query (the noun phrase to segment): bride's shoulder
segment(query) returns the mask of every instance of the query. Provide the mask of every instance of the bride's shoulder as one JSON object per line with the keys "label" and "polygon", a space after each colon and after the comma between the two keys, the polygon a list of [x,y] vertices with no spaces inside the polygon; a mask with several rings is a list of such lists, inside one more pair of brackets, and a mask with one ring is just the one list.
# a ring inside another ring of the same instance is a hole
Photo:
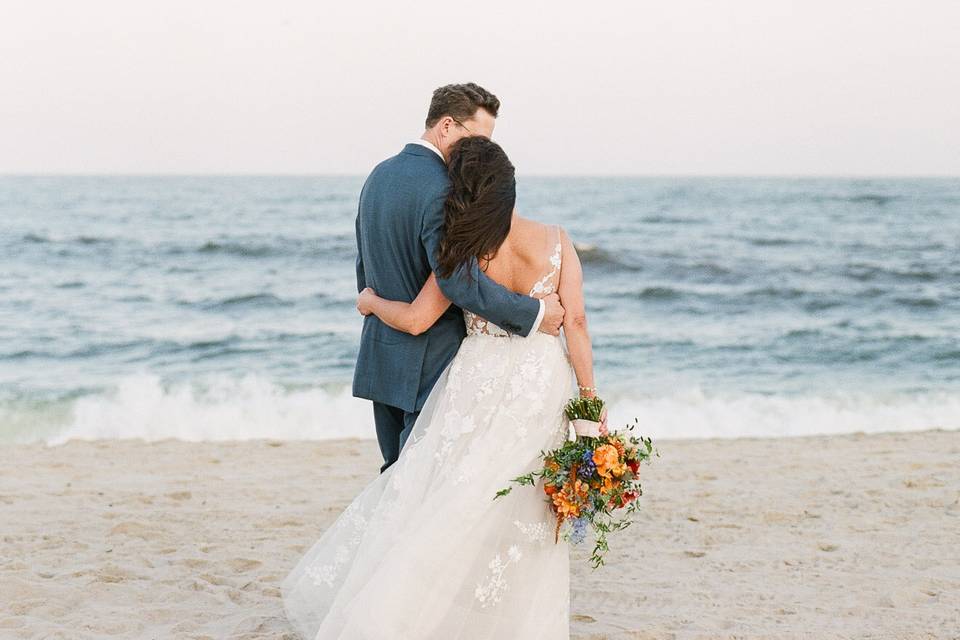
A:
{"label": "bride's shoulder", "polygon": [[546,236],[552,233],[556,234],[555,230],[560,228],[559,225],[542,222],[521,216],[519,214],[514,217],[514,223],[524,235],[533,236]]}
{"label": "bride's shoulder", "polygon": [[518,217],[527,227],[529,233],[551,238],[557,238],[561,243],[566,244],[571,242],[569,235],[566,230],[562,225],[554,223],[546,223],[524,218]]}
{"label": "bride's shoulder", "polygon": [[534,243],[539,239],[545,239],[547,243],[558,242],[564,250],[575,246],[565,228],[561,224],[539,222],[516,214],[513,225],[518,237],[523,240],[525,244]]}

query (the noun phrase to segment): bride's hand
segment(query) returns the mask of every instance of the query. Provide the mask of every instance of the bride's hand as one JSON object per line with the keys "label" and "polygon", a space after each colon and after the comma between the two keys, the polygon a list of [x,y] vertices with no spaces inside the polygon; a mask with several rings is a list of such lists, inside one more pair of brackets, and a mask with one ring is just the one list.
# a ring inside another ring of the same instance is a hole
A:
{"label": "bride's hand", "polygon": [[376,293],[372,288],[367,287],[359,294],[356,307],[361,314],[365,316],[372,314],[372,303],[374,298],[376,298]]}
{"label": "bride's hand", "polygon": [[600,436],[606,436],[609,434],[608,425],[608,416],[606,407],[604,407],[601,414],[601,420],[599,430]]}

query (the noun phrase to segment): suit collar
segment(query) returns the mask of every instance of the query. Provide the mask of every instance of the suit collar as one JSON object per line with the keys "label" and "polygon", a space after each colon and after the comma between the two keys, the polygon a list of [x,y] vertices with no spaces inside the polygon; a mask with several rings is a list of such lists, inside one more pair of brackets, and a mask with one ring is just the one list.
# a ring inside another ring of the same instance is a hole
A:
{"label": "suit collar", "polygon": [[439,162],[445,166],[444,160],[437,153],[432,150],[427,148],[420,144],[411,142],[411,143],[406,144],[402,151],[404,153],[425,157],[432,158]]}

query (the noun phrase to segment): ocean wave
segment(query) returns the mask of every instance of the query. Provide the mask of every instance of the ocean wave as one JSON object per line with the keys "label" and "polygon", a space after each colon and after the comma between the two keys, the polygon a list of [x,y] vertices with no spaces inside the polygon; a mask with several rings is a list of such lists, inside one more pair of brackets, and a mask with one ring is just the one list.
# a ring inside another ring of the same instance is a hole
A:
{"label": "ocean wave", "polygon": [[602,268],[617,270],[639,271],[642,270],[640,266],[628,263],[615,255],[593,244],[585,243],[575,243],[575,248],[580,261],[585,265]]}
{"label": "ocean wave", "polygon": [[701,224],[707,221],[705,218],[693,217],[685,217],[671,216],[659,214],[645,216],[640,218],[640,222],[650,224]]}
{"label": "ocean wave", "polygon": [[744,295],[748,298],[794,299],[803,297],[811,293],[806,290],[794,287],[780,287],[768,286],[747,291]]}
{"label": "ocean wave", "polygon": [[643,300],[674,300],[684,296],[683,292],[671,287],[661,286],[654,286],[641,289],[634,297]]}
{"label": "ocean wave", "polygon": [[290,389],[254,374],[238,377],[212,376],[189,383],[165,385],[157,375],[139,374],[122,379],[110,392],[76,398],[64,423],[53,428],[49,424],[38,431],[47,433],[42,439],[52,445],[75,439],[114,439],[141,438],[148,441],[169,438],[193,441],[240,440],[263,438],[290,440],[375,437],[370,402],[351,397],[348,389],[329,390],[321,387]]}
{"label": "ocean wave", "polygon": [[897,195],[890,195],[871,193],[866,193],[862,194],[858,194],[842,198],[842,200],[853,203],[859,203],[872,204],[882,206],[901,197]]}
{"label": "ocean wave", "polygon": [[[171,438],[189,441],[243,440],[261,438],[288,440],[319,440],[335,438],[375,438],[370,402],[352,397],[348,386],[289,388],[253,374],[236,377],[221,376],[175,384],[165,384],[155,375],[145,373],[123,378],[111,391],[68,399],[57,411],[47,408],[32,415],[11,413],[10,406],[0,406],[0,432],[6,439],[19,442],[42,441],[55,445],[74,439],[118,439],[139,438],[150,441]],[[639,419],[641,433],[657,438],[757,437],[960,428],[960,392],[889,393],[840,393],[813,395],[769,395],[745,393],[708,393],[697,387],[656,395],[623,390],[609,393],[611,426],[617,427]]]}
{"label": "ocean wave", "polygon": [[37,234],[32,232],[26,234],[21,237],[21,242],[32,244],[48,244],[52,243],[71,244],[89,245],[104,244],[114,244],[118,239],[111,237],[106,237],[82,235],[73,237],[52,238],[46,235]]}
{"label": "ocean wave", "polygon": [[865,263],[848,264],[842,271],[842,275],[860,281],[869,281],[885,279],[893,281],[908,282],[932,282],[938,280],[941,274],[935,271],[922,268],[916,268],[900,269]]}
{"label": "ocean wave", "polygon": [[98,237],[90,236],[79,236],[74,239],[74,242],[85,245],[102,244],[111,244],[117,241],[115,238]]}
{"label": "ocean wave", "polygon": [[318,258],[335,258],[354,257],[356,250],[356,243],[354,235],[337,234],[314,238],[301,238],[281,237],[265,242],[261,240],[244,240],[240,239],[228,241],[209,240],[198,246],[173,245],[167,249],[168,253],[181,254],[194,252],[206,255],[220,255],[243,258],[257,258],[299,256]]}
{"label": "ocean wave", "polygon": [[743,281],[743,275],[735,272],[731,268],[715,262],[707,261],[700,261],[687,264],[679,264],[669,270],[676,272],[681,277],[701,282],[712,283],[720,283],[731,284]]}
{"label": "ocean wave", "polygon": [[894,302],[905,307],[917,309],[932,309],[940,307],[942,303],[938,300],[930,297],[899,297],[894,298]]}
{"label": "ocean wave", "polygon": [[204,352],[208,355],[222,353],[242,343],[243,337],[234,332],[218,338],[213,334],[209,337],[198,336],[195,340],[186,336],[182,339],[178,339],[174,336],[159,340],[153,345],[152,355],[170,354],[197,351]]}
{"label": "ocean wave", "polygon": [[836,298],[827,298],[821,297],[805,302],[802,306],[804,310],[811,313],[815,313],[837,307],[844,306],[847,302]]}
{"label": "ocean wave", "polygon": [[273,245],[265,244],[252,244],[208,241],[197,248],[197,253],[211,253],[235,255],[242,257],[261,257],[273,255],[278,253],[279,248]]}
{"label": "ocean wave", "polygon": [[208,310],[221,310],[239,307],[266,307],[293,306],[297,303],[284,299],[272,294],[262,293],[249,294],[229,297],[219,300],[209,301],[198,303],[198,305]]}
{"label": "ocean wave", "polygon": [[960,429],[960,392],[932,392],[912,394],[857,393],[791,396],[738,393],[708,393],[695,388],[663,396],[636,398],[611,396],[610,423],[613,427],[639,419],[639,432],[656,438],[751,437],[775,437],[862,432],[909,431],[929,429]]}
{"label": "ocean wave", "polygon": [[751,245],[762,247],[770,247],[791,246],[803,244],[807,242],[795,238],[773,237],[752,237],[743,239]]}
{"label": "ocean wave", "polygon": [[252,259],[298,256],[339,259],[355,256],[356,244],[353,234],[334,234],[315,237],[297,238],[293,237],[261,238],[240,238],[225,240],[208,240],[199,244],[164,241],[158,243],[142,238],[127,237],[123,238],[87,235],[56,237],[27,232],[12,245],[38,245],[38,249],[60,256],[84,255],[92,251],[113,251],[154,257],[161,261],[165,255],[179,257],[194,254],[202,256],[221,256],[233,258]]}
{"label": "ocean wave", "polygon": [[119,342],[99,342],[95,344],[88,344],[74,350],[53,351],[29,349],[23,349],[6,353],[0,353],[0,361],[7,360],[22,360],[34,358],[44,360],[68,360],[93,358],[107,354],[121,353],[149,345],[149,340],[130,340]]}

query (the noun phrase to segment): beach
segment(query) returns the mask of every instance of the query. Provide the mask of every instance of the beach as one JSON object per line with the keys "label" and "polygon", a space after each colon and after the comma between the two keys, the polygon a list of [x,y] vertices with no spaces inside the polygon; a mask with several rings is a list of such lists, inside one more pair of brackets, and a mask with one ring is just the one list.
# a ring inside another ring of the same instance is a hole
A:
{"label": "beach", "polygon": [[[571,637],[578,640],[692,638],[960,638],[960,431],[935,431],[766,438],[657,440],[660,457],[641,470],[644,483],[643,508],[632,527],[612,537],[607,566],[593,572],[587,563],[588,547],[572,551]],[[295,639],[284,618],[279,585],[293,564],[377,471],[381,459],[374,440],[189,442],[168,440],[73,440],[58,446],[39,444],[0,445],[0,638],[66,638]]]}

